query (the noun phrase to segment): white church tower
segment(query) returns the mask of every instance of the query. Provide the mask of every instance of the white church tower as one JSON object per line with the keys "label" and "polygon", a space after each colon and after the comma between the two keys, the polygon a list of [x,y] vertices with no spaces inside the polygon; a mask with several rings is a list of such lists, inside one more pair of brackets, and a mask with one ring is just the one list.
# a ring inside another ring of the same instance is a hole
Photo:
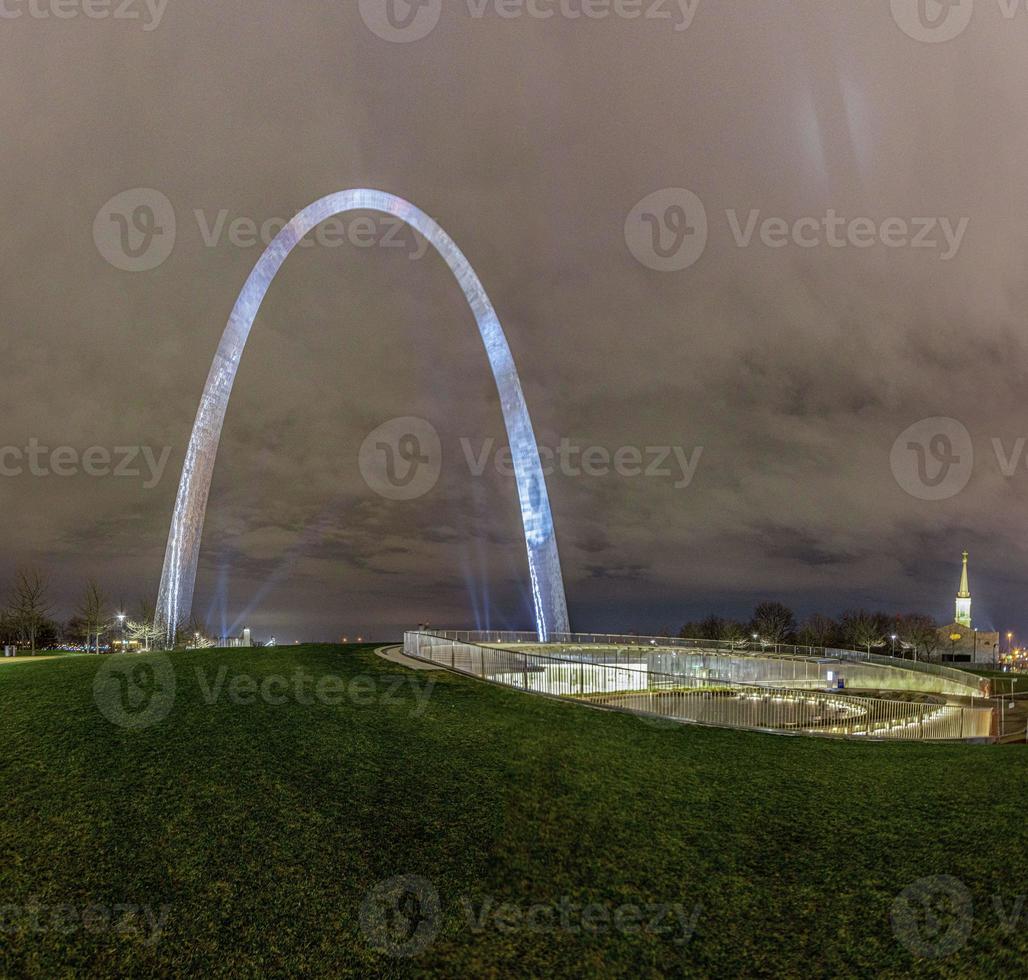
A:
{"label": "white church tower", "polygon": [[971,599],[968,581],[968,551],[963,551],[963,564],[959,588],[956,598],[955,607],[955,622],[969,629],[972,629],[971,612]]}

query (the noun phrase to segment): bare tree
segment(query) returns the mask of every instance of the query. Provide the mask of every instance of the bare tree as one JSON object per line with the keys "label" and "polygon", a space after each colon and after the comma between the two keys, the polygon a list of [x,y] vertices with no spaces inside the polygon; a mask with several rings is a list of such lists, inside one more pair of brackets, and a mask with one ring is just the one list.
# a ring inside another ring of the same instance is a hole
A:
{"label": "bare tree", "polygon": [[882,623],[882,617],[864,610],[846,611],[842,616],[840,625],[846,641],[857,647],[863,647],[869,655],[872,648],[885,645],[885,629]]}
{"label": "bare tree", "polygon": [[15,644],[20,641],[20,636],[16,621],[13,616],[8,610],[0,611],[0,644],[6,645],[11,644]]}
{"label": "bare tree", "polygon": [[838,624],[830,618],[821,614],[813,614],[805,622],[798,636],[802,644],[817,647],[827,647],[832,643],[838,632]]}
{"label": "bare tree", "polygon": [[718,641],[722,639],[725,622],[722,618],[716,615],[712,615],[703,620],[700,626],[700,632],[697,638]]}
{"label": "bare tree", "polygon": [[199,650],[206,649],[211,649],[217,646],[216,641],[207,635],[206,629],[197,621],[193,620],[188,629],[189,630],[186,644],[187,648]]}
{"label": "bare tree", "polygon": [[11,596],[9,614],[21,640],[29,645],[32,656],[36,653],[37,641],[47,621],[52,605],[48,597],[49,584],[45,575],[34,569],[23,569],[17,573]]}
{"label": "bare tree", "polygon": [[86,633],[86,651],[89,652],[91,640],[95,640],[95,650],[99,655],[101,638],[110,626],[111,622],[108,607],[108,599],[100,587],[93,579],[87,583],[82,603],[78,611]]}
{"label": "bare tree", "polygon": [[131,619],[126,619],[125,626],[125,633],[127,640],[137,643],[143,648],[144,652],[149,652],[162,641],[164,634],[163,629],[156,627],[153,620],[145,619],[138,621]]}
{"label": "bare tree", "polygon": [[915,661],[917,657],[917,652],[919,648],[924,651],[926,660],[931,660],[939,643],[939,628],[932,617],[922,614],[911,614],[902,618],[900,628],[900,634],[904,642],[908,644],[913,648]]}
{"label": "bare tree", "polygon": [[125,623],[126,636],[129,640],[139,643],[147,653],[164,640],[164,630],[155,624],[156,599],[145,598],[139,601],[139,614],[137,619],[127,619]]}
{"label": "bare tree", "polygon": [[779,602],[766,601],[759,604],[755,609],[752,622],[753,631],[759,634],[759,639],[776,645],[783,642],[790,636],[795,633],[796,623],[794,614],[788,607]]}
{"label": "bare tree", "polygon": [[728,643],[733,650],[744,645],[747,638],[747,632],[742,624],[733,620],[727,620],[722,623],[720,640]]}

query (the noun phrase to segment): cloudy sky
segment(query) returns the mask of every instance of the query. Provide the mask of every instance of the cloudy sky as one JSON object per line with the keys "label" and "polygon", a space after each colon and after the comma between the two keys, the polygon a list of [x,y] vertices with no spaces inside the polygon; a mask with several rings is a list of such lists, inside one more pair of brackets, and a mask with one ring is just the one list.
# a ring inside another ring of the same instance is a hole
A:
{"label": "cloudy sky", "polygon": [[[578,630],[671,627],[710,610],[743,615],[762,597],[782,598],[803,612],[865,606],[950,616],[962,549],[971,551],[976,626],[1027,628],[1028,550],[1020,521],[1028,488],[1025,299],[1028,292],[1028,66],[1028,12],[996,0],[916,11],[916,2],[594,2],[586,19],[581,0],[448,0],[419,7],[376,0],[169,0],[165,3],[0,0],[0,161],[6,233],[0,241],[0,466],[0,578],[29,563],[48,569],[64,616],[91,575],[128,606],[157,587],[182,458],[209,365],[237,293],[260,253],[259,230],[333,191],[370,186],[406,197],[441,222],[474,264],[506,328],[541,446],[592,449],[590,470],[559,464],[548,480],[573,624]],[[532,614],[514,483],[503,468],[504,421],[475,323],[443,262],[404,231],[350,219],[289,259],[261,311],[238,375],[212,488],[194,610],[216,632],[244,624],[282,640],[392,634],[413,623],[529,627]],[[412,416],[438,431],[443,454],[439,483],[412,501],[386,499],[362,476],[357,451],[377,426]],[[29,459],[30,446],[71,447],[70,455]],[[643,467],[602,465],[618,451]]]}

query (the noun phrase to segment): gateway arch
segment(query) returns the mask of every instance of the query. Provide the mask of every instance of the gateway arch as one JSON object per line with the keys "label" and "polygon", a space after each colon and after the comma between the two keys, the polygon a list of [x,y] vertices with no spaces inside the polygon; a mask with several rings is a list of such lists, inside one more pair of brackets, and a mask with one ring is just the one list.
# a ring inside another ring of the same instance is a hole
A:
{"label": "gateway arch", "polygon": [[495,378],[512,453],[525,536],[537,630],[541,641],[570,631],[562,573],[547,490],[534,433],[513,357],[496,313],[470,263],[447,233],[425,213],[400,197],[374,190],[358,189],[332,194],[310,205],[289,222],[266,249],[245,283],[228,321],[209,373],[186,454],[168,539],[155,621],[170,641],[177,627],[190,619],[204,519],[223,424],[240,360],[255,318],[270,285],[289,254],[308,233],[325,220],[352,211],[375,211],[399,218],[421,233],[440,253],[455,276],[473,312]]}

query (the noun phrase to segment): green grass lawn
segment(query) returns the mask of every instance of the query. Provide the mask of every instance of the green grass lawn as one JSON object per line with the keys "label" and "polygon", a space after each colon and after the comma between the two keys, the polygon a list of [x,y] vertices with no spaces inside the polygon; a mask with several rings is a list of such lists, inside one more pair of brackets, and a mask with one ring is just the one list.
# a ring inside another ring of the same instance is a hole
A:
{"label": "green grass lawn", "polygon": [[1013,693],[1023,693],[1028,692],[1028,673],[1019,673],[988,670],[972,667],[964,668],[981,676],[993,680],[993,689],[996,694],[1011,692],[1011,681],[1014,681]]}
{"label": "green grass lawn", "polygon": [[[313,646],[173,655],[174,699],[159,660],[151,657],[67,658],[0,668],[0,976],[117,975],[434,975],[973,976],[1021,975],[1028,953],[1028,904],[1020,920],[1007,919],[1028,889],[1021,864],[1028,845],[1024,812],[1027,756],[1022,748],[846,743],[669,725],[514,692],[442,672],[406,672],[362,648]],[[393,952],[410,939],[419,954],[402,958],[378,950],[375,912],[402,890],[379,884],[399,876],[418,883],[401,907],[415,914],[410,930],[393,935]],[[111,661],[135,671],[130,687],[102,683],[100,701],[112,717],[152,719],[151,727],[127,728],[107,720],[93,696],[96,671]],[[125,714],[143,689],[154,693],[154,716]],[[919,900],[922,886],[937,894],[935,932]],[[965,904],[958,910],[937,897],[947,887]],[[270,681],[266,698],[252,696],[253,686]],[[294,691],[297,670],[310,678]]]}

